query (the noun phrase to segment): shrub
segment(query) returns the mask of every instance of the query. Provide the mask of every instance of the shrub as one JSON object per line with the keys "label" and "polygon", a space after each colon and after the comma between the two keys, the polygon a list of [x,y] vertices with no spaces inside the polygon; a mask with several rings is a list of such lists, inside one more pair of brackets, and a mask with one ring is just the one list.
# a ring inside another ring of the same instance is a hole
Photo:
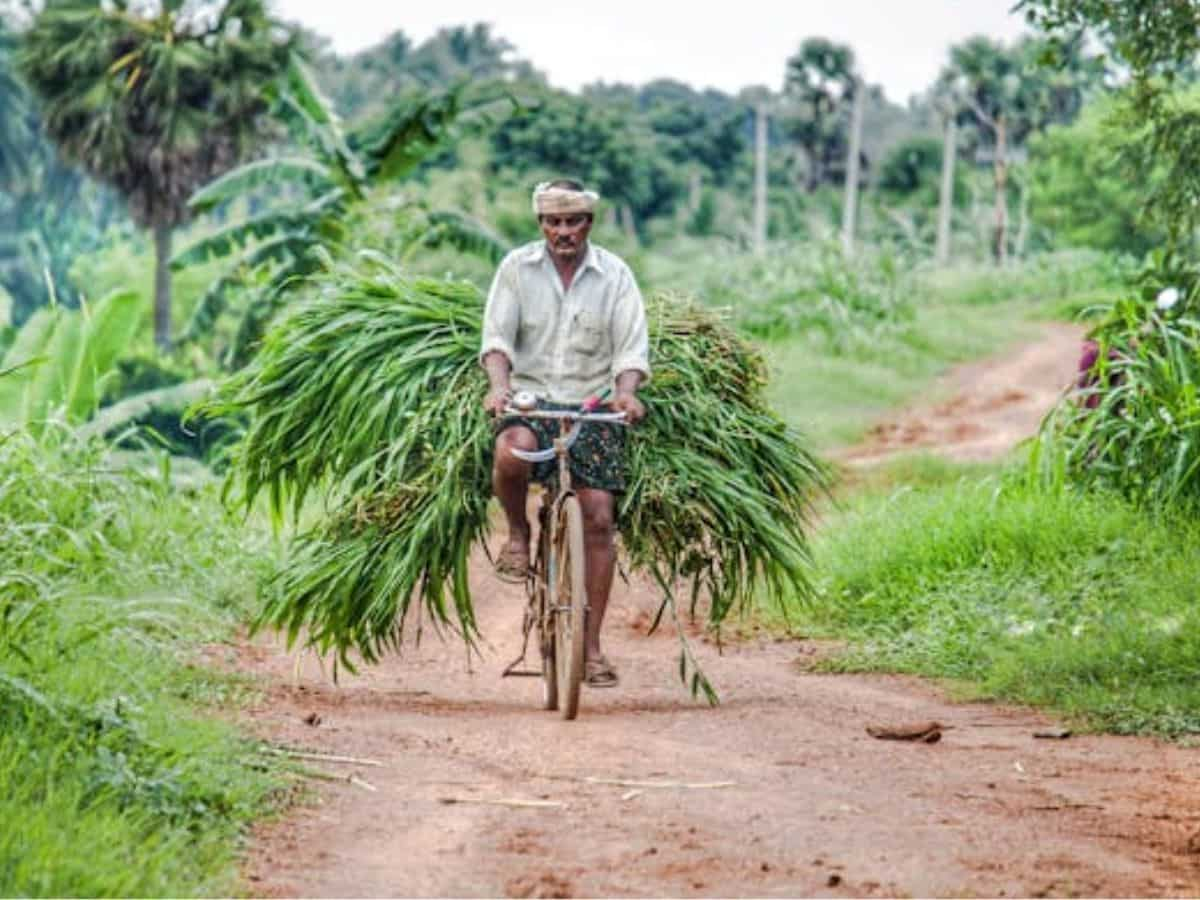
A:
{"label": "shrub", "polygon": [[1039,435],[1033,464],[1043,476],[1052,480],[1067,478],[1076,482],[1110,488],[1127,497],[1156,504],[1181,504],[1193,509],[1200,505],[1200,354],[1200,270],[1165,254],[1157,254],[1137,278],[1132,292],[1107,307],[1102,321],[1091,333],[1099,348],[1091,385],[1064,398],[1045,421]]}

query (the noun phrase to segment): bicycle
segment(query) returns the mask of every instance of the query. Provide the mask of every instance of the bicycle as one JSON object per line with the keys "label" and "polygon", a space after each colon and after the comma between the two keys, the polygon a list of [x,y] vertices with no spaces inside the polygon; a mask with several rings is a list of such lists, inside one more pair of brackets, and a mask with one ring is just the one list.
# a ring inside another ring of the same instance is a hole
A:
{"label": "bicycle", "polygon": [[[504,414],[523,418],[558,420],[561,431],[551,447],[540,451],[512,451],[519,458],[532,464],[557,459],[557,482],[553,489],[545,485],[538,515],[538,538],[535,557],[526,580],[528,599],[522,622],[523,642],[521,655],[504,669],[501,677],[526,676],[543,678],[543,709],[559,711],[564,719],[571,720],[577,716],[585,663],[585,641],[588,610],[585,586],[583,520],[579,501],[572,488],[568,455],[585,422],[626,423],[625,413],[596,412],[588,403],[577,409],[559,410],[537,409],[537,398],[522,391],[514,397]],[[530,635],[536,630],[541,658],[541,671],[517,668],[526,660]]]}

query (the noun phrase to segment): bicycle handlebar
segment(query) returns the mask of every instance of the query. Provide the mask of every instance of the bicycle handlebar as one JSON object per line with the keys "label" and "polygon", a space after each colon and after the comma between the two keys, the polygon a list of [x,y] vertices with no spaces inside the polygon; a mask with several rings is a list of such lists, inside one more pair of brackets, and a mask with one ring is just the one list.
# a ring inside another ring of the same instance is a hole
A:
{"label": "bicycle handlebar", "polygon": [[627,424],[627,417],[625,412],[614,412],[596,413],[570,409],[564,410],[535,409],[531,410],[522,410],[509,406],[504,411],[504,415],[532,419],[565,420],[579,422],[606,422],[612,424]]}
{"label": "bicycle handlebar", "polygon": [[[578,439],[584,422],[600,422],[623,425],[627,424],[626,412],[609,412],[603,413],[587,412],[577,409],[554,410],[542,409],[522,410],[508,405],[503,415],[534,419],[542,419],[564,421],[570,421],[574,423],[563,440],[563,449],[568,450]],[[552,446],[543,450],[533,451],[525,451],[513,448],[511,452],[519,459],[532,463],[548,461],[556,458],[557,449]]]}

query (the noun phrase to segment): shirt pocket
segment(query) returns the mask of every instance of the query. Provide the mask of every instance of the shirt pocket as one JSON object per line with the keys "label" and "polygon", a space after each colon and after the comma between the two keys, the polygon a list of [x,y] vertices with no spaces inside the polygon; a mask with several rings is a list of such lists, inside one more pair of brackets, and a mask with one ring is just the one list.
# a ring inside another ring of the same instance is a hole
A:
{"label": "shirt pocket", "polygon": [[573,318],[569,338],[569,345],[573,351],[580,354],[590,356],[601,353],[606,347],[608,335],[607,322],[603,317],[591,311],[585,310],[579,310]]}

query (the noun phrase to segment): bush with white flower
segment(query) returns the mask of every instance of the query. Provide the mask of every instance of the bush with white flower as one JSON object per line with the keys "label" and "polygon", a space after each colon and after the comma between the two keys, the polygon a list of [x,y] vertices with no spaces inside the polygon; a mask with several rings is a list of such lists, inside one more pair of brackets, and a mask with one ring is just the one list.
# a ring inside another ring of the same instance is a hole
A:
{"label": "bush with white flower", "polygon": [[1110,488],[1137,500],[1200,508],[1200,316],[1200,270],[1183,258],[1163,251],[1154,255],[1136,278],[1131,293],[1109,306],[1089,336],[1097,345],[1092,371],[1082,374],[1080,387],[1068,392],[1044,422],[1035,444],[1034,464],[1040,475]]}

